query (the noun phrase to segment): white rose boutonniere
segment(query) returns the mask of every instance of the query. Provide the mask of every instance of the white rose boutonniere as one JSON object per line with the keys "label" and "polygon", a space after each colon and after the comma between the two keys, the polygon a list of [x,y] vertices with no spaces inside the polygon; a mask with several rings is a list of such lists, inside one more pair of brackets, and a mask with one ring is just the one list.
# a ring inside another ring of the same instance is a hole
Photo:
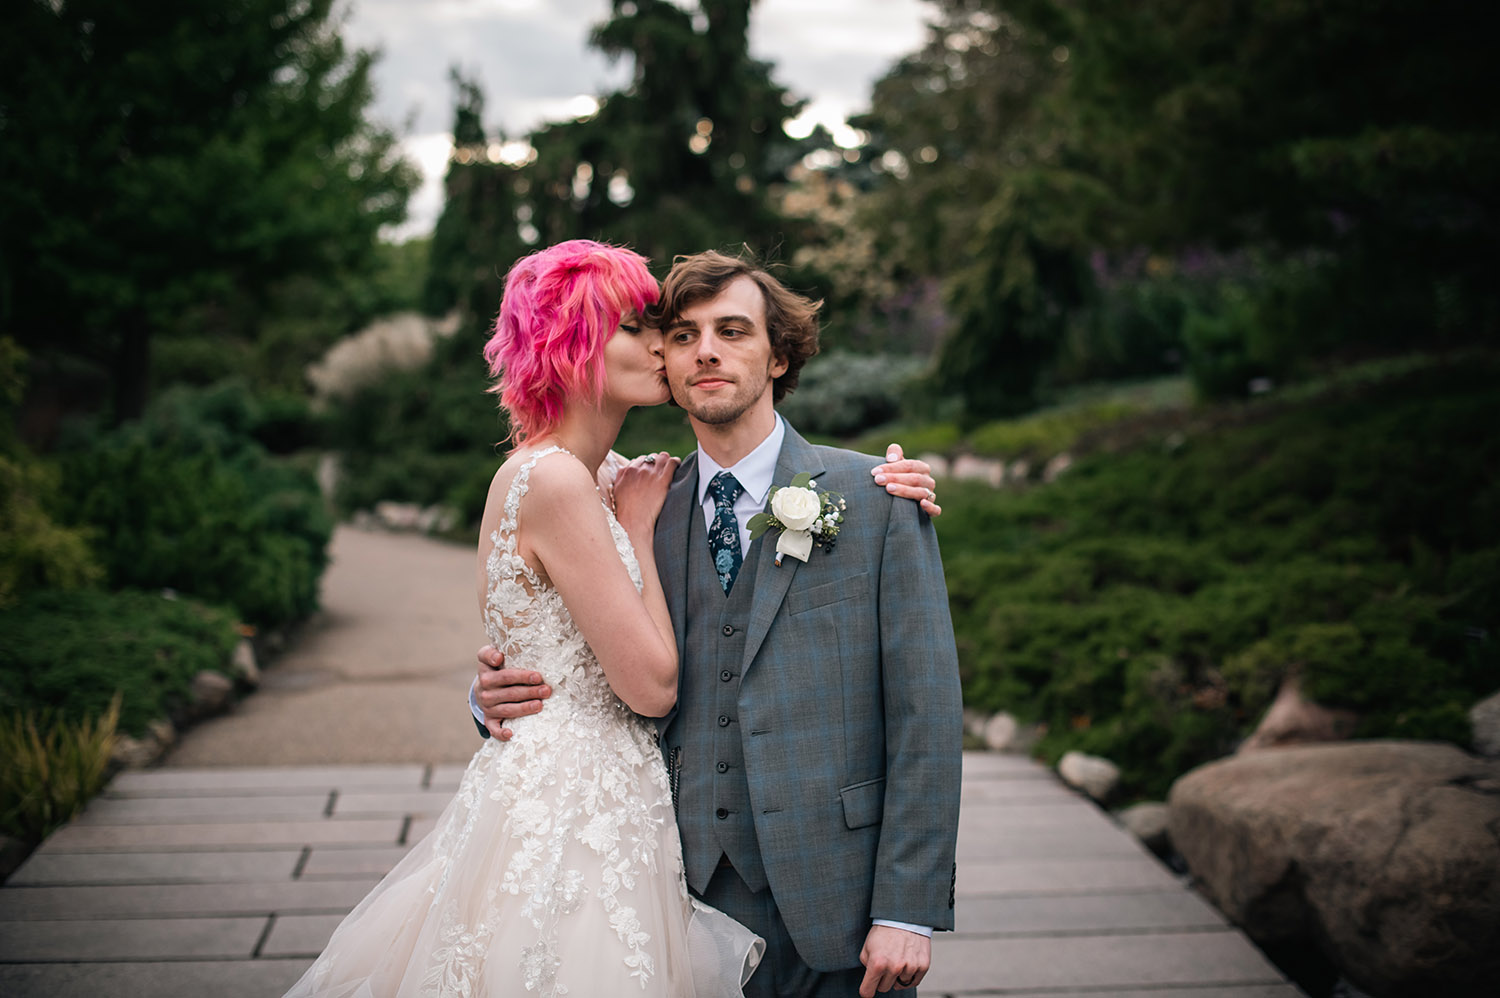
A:
{"label": "white rose boutonniere", "polygon": [[748,521],[751,540],[757,539],[768,530],[775,529],[780,531],[777,541],[775,564],[779,565],[787,555],[806,562],[814,544],[830,551],[842,523],[846,503],[841,494],[817,490],[816,483],[807,472],[796,475],[789,486],[771,488],[769,499],[770,511],[757,514]]}

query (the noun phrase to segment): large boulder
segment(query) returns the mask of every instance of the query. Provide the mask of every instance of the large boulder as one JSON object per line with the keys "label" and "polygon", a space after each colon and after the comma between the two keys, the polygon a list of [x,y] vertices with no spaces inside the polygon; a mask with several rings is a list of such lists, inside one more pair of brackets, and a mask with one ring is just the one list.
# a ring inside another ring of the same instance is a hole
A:
{"label": "large boulder", "polygon": [[1284,680],[1273,703],[1251,736],[1242,745],[1239,751],[1250,751],[1294,745],[1345,740],[1351,736],[1359,718],[1352,710],[1322,706],[1303,697],[1298,679],[1292,676]]}
{"label": "large boulder", "polygon": [[1500,691],[1473,705],[1469,713],[1472,729],[1474,751],[1479,755],[1490,758],[1500,758]]}
{"label": "large boulder", "polygon": [[1500,976],[1500,763],[1473,757],[1450,745],[1408,742],[1350,742],[1242,754],[1198,768],[1176,781],[1169,798],[1171,839],[1211,899],[1257,941],[1316,940],[1350,980],[1379,998],[1493,996]]}

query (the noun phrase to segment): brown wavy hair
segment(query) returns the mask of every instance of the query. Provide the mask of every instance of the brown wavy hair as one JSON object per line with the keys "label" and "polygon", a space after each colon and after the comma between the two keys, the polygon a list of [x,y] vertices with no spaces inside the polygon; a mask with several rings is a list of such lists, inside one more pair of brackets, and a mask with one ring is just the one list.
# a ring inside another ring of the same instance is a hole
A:
{"label": "brown wavy hair", "polygon": [[731,257],[713,250],[691,255],[679,255],[663,284],[660,300],[647,309],[646,320],[665,329],[687,308],[716,296],[732,282],[746,276],[761,289],[765,304],[767,330],[773,354],[787,364],[787,371],[773,382],[773,402],[779,402],[796,387],[803,364],[819,351],[819,313],[823,303],[790,290],[751,258]]}

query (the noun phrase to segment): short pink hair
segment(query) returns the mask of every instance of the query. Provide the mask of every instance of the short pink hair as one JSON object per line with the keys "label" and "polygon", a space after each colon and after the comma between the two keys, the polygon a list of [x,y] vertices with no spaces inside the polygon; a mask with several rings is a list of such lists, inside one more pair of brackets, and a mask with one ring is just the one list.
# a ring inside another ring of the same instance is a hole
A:
{"label": "short pink hair", "polygon": [[604,390],[603,348],[629,311],[640,313],[658,299],[659,288],[643,256],[624,248],[582,239],[566,241],[522,258],[509,271],[494,333],[482,351],[492,374],[499,379],[494,388],[510,418],[511,436],[518,444],[553,430],[561,419],[566,401],[581,397],[597,403]]}

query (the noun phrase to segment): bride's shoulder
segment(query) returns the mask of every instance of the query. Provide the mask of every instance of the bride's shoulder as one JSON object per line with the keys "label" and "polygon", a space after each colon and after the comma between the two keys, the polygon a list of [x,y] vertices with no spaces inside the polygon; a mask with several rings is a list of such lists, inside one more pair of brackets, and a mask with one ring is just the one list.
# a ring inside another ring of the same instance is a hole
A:
{"label": "bride's shoulder", "polygon": [[594,478],[583,464],[568,451],[540,448],[527,452],[521,450],[509,457],[496,473],[496,481],[511,482],[524,473],[526,505],[533,514],[539,509],[555,513],[559,508],[568,509],[581,502],[597,505],[598,501]]}

